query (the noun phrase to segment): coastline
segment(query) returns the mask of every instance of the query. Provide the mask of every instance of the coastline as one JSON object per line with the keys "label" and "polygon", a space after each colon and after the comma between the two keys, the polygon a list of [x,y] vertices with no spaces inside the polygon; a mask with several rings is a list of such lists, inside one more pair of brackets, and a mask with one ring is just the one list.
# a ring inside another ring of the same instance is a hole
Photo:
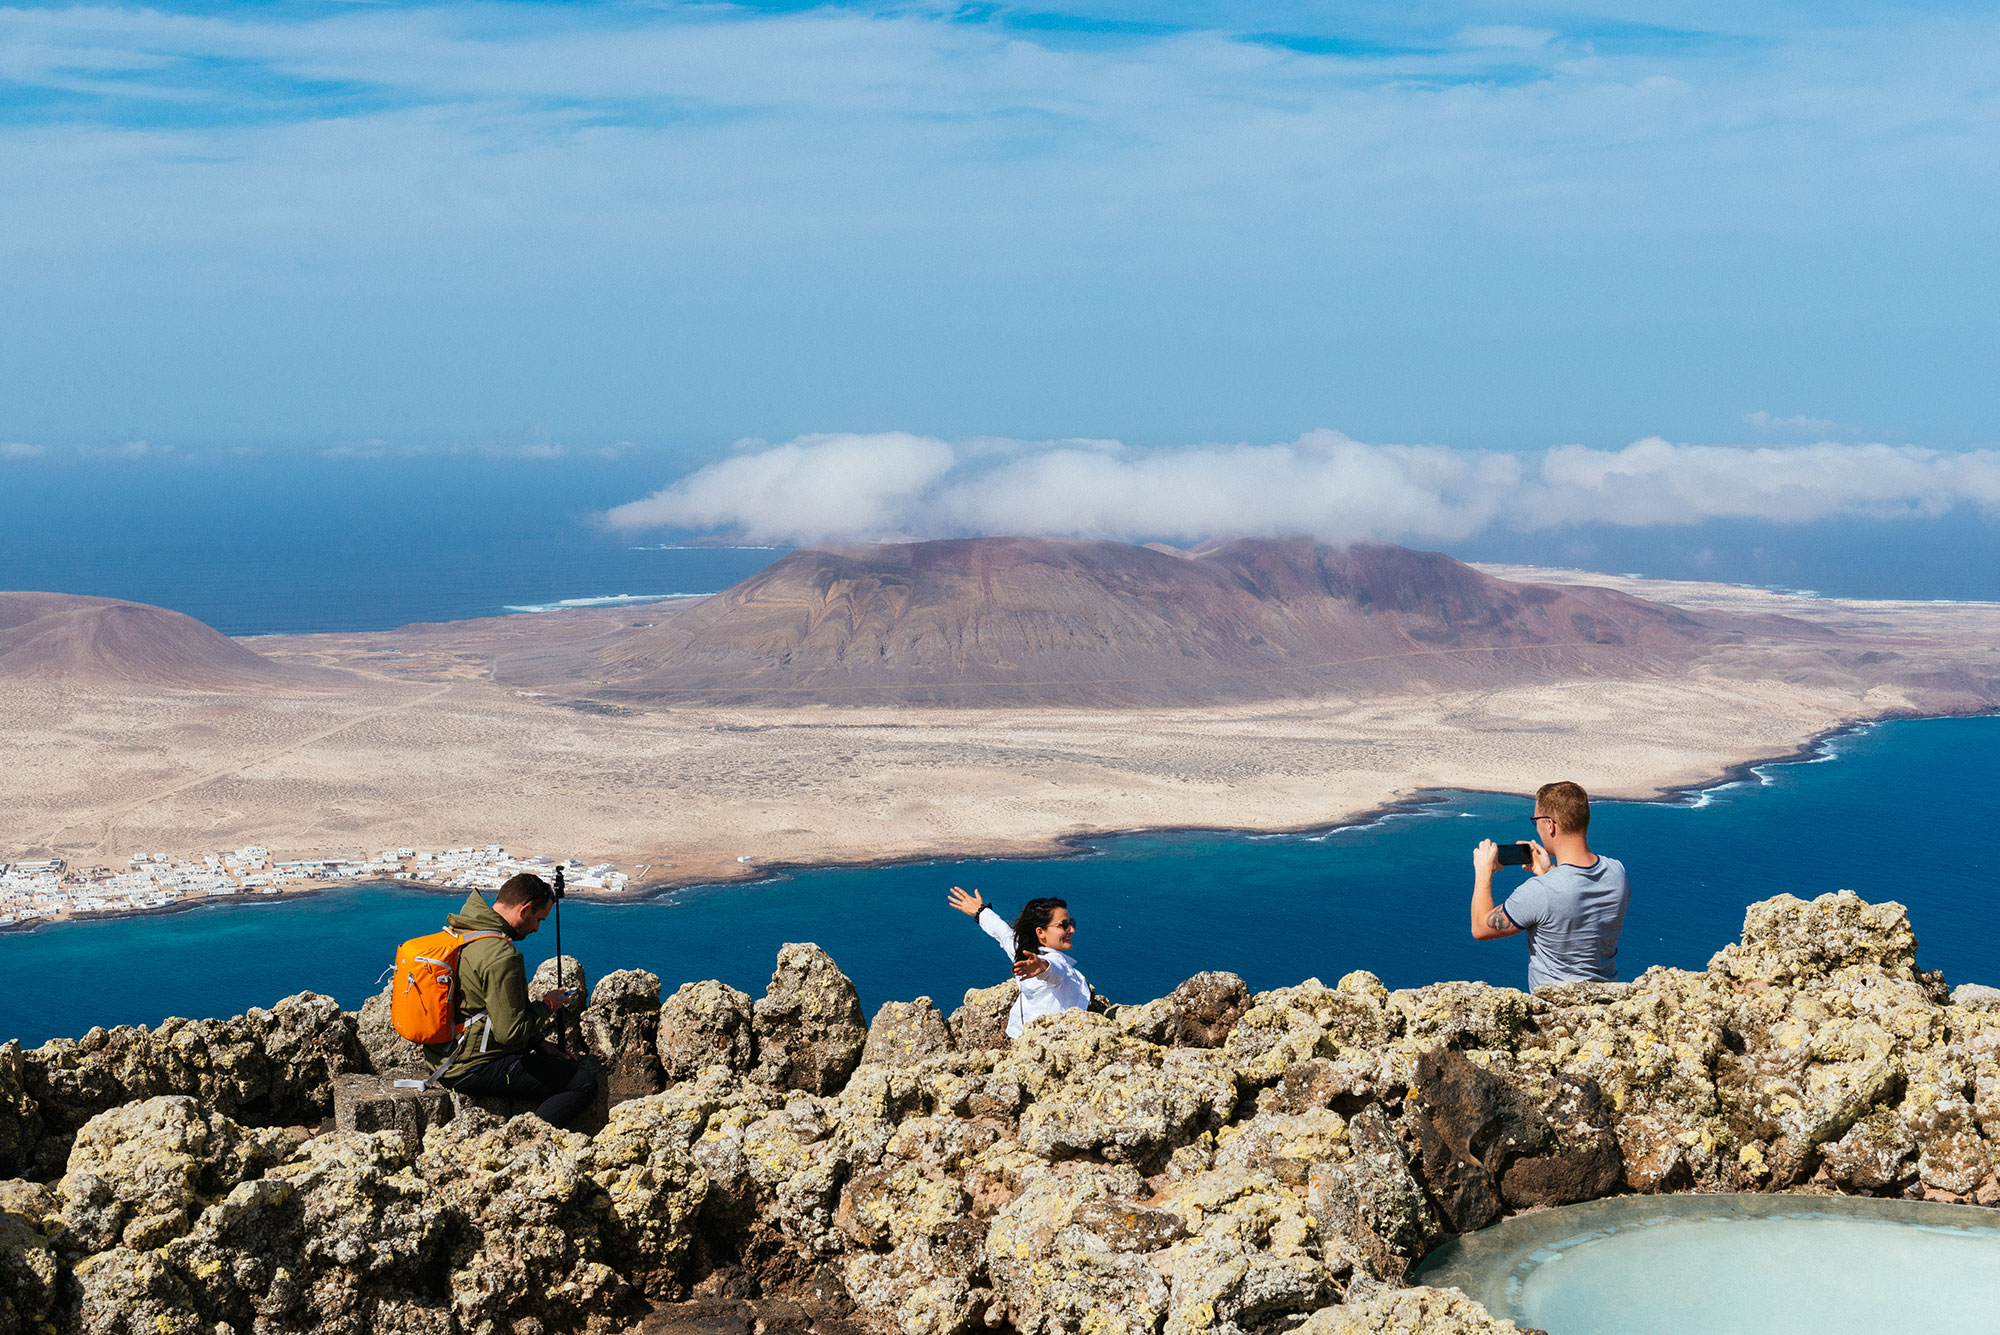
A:
{"label": "coastline", "polygon": [[[974,846],[947,848],[916,855],[853,860],[751,863],[762,874],[730,878],[704,877],[648,881],[619,892],[570,892],[595,902],[626,903],[658,899],[683,891],[713,888],[738,888],[782,881],[793,873],[823,870],[857,871],[969,861],[1028,862],[1067,860],[1089,856],[1100,842],[1134,837],[1183,834],[1272,838],[1314,837],[1372,825],[1393,816],[1411,814],[1449,802],[1454,794],[1489,796],[1522,795],[1511,790],[1460,785],[1435,786],[1328,821],[1282,826],[1167,824],[1116,828],[1053,836],[1044,851],[993,851]],[[1592,801],[1664,806],[1696,806],[1687,800],[1753,781],[1762,767],[1815,763],[1839,757],[1822,754],[1831,743],[1892,723],[2000,717],[2000,710],[1984,709],[1959,713],[1907,712],[1838,724],[1808,738],[1788,751],[1726,764],[1715,778],[1655,789],[1655,795],[1594,797]]]}
{"label": "coastline", "polygon": [[[1520,794],[1498,788],[1452,785],[1427,787],[1409,795],[1323,821],[1283,826],[1264,826],[1164,823],[1056,835],[1037,848],[973,842],[897,856],[809,861],[788,860],[742,864],[740,876],[695,875],[652,879],[617,891],[572,889],[568,898],[584,903],[631,904],[660,901],[691,891],[747,888],[786,881],[796,874],[825,870],[858,871],[972,861],[1021,863],[1076,860],[1094,855],[1107,842],[1136,837],[1185,834],[1254,838],[1311,838],[1363,827],[1451,802],[1454,795],[1505,796]],[[1828,750],[1836,741],[1894,723],[2000,717],[1998,710],[1945,713],[1911,711],[1852,721],[1827,728],[1782,752],[1732,762],[1702,781],[1656,788],[1651,796],[1597,798],[1604,802],[1700,808],[1706,795],[1759,779],[1759,769],[1839,759]],[[464,889],[403,877],[385,877],[311,884],[273,894],[210,896],[142,909],[87,912],[0,926],[0,938],[66,925],[293,902],[347,889],[390,887],[445,898],[462,896]]]}

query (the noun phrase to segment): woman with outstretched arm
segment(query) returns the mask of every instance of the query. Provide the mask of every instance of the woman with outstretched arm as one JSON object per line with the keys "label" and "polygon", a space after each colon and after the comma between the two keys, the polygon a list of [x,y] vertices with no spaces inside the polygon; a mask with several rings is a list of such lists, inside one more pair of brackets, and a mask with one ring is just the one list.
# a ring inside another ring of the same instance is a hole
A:
{"label": "woman with outstretched arm", "polygon": [[985,901],[978,890],[969,893],[955,885],[948,896],[951,906],[974,918],[982,929],[1008,953],[1020,991],[1010,1011],[1006,1031],[1010,1039],[1018,1037],[1026,1020],[1070,1009],[1088,1009],[1092,996],[1090,986],[1069,955],[1076,924],[1064,900],[1053,898],[1030,899],[1011,928]]}

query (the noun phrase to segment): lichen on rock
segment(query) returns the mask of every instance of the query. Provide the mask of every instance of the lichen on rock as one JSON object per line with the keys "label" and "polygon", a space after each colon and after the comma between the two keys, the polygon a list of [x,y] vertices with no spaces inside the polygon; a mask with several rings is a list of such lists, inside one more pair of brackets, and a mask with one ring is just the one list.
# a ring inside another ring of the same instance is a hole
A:
{"label": "lichen on rock", "polygon": [[260,1175],[288,1154],[294,1141],[282,1130],[247,1128],[185,1096],[170,1094],[111,1109],[92,1118],[75,1136],[66,1172],[57,1187],[66,1239],[91,1253],[121,1245],[142,1251],[156,1248],[187,1231],[204,1208],[242,1181]]}
{"label": "lichen on rock", "polygon": [[657,1053],[667,1085],[694,1078],[711,1065],[729,1073],[744,1074],[753,1069],[756,1057],[752,999],[744,992],[712,980],[685,983],[662,1005],[657,1020]]}

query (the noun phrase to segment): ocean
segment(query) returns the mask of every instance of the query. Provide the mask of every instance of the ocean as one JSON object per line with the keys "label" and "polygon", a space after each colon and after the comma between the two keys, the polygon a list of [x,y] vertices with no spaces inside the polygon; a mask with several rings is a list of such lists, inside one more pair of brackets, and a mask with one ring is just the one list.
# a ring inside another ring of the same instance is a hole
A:
{"label": "ocean", "polygon": [[[1066,858],[803,870],[768,883],[682,890],[656,900],[615,904],[569,901],[562,910],[563,947],[592,973],[638,967],[660,974],[665,989],[711,976],[759,995],[781,942],[816,941],[852,976],[866,1008],[926,994],[949,1010],[968,988],[1005,980],[1004,955],[944,899],[952,884],[980,888],[1006,914],[1037,894],[1066,897],[1079,923],[1074,956],[1094,985],[1116,1002],[1152,999],[1201,969],[1232,969],[1259,989],[1366,968],[1396,988],[1455,978],[1524,985],[1525,941],[1474,942],[1468,934],[1469,856],[1479,837],[1531,838],[1527,796],[1440,791],[1415,808],[1342,828],[1291,836],[1185,831],[1091,839]],[[1595,804],[1592,845],[1626,863],[1635,891],[1619,951],[1622,978],[1656,964],[1696,968],[1740,932],[1746,904],[1784,891],[1807,898],[1842,888],[1908,905],[1920,943],[1919,962],[1957,982],[2000,982],[2000,835],[1992,819],[1992,793],[2000,773],[2000,717],[1890,722],[1826,739],[1800,760],[1759,766],[1718,786],[1663,802]],[[358,1008],[404,938],[435,929],[458,898],[388,886],[357,886],[286,902],[234,902],[172,915],[58,925],[0,937],[0,963],[13,981],[0,1001],[0,1035],[33,1044],[100,1024],[155,1023],[167,1015],[223,1016],[309,989]],[[548,926],[523,946],[532,965],[555,952]]]}

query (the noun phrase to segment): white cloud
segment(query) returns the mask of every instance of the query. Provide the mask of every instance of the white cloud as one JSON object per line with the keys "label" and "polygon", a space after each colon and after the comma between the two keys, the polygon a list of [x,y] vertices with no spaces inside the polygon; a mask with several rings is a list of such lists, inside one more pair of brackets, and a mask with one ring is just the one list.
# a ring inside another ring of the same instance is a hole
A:
{"label": "white cloud", "polygon": [[44,458],[47,452],[44,446],[34,443],[14,441],[0,441],[0,459],[13,460],[23,460]]}
{"label": "white cloud", "polygon": [[817,435],[733,457],[707,467],[647,498],[612,509],[606,520],[619,529],[658,527],[697,530],[737,530],[754,539],[811,542],[899,534],[931,508],[935,489],[955,464],[958,451],[944,441],[901,433]]}
{"label": "white cloud", "polygon": [[1588,524],[1653,525],[1730,518],[1793,522],[1848,516],[1887,518],[1933,516],[1962,505],[2000,511],[2000,449],[1953,453],[1908,446],[1823,444],[1796,447],[1692,446],[1651,437],[1615,451],[1567,445],[1528,455],[1363,442],[1323,429],[1286,443],[1145,450],[1108,442],[947,441],[902,433],[821,435],[738,453],[605,515],[611,527],[730,533],[758,542],[791,543],[1005,534],[1189,540],[1224,534],[1309,533],[1328,540],[1388,539],[1451,542],[1493,527],[1540,531]]}

